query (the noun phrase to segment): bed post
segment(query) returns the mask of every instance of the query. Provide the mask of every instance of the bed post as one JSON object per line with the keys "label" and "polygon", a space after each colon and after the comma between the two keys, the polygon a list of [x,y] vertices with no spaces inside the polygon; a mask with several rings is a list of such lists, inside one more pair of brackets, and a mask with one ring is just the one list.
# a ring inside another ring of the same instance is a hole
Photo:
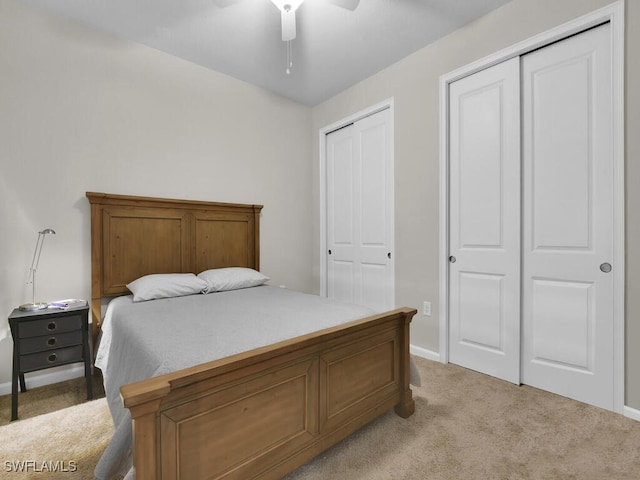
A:
{"label": "bed post", "polygon": [[134,462],[136,478],[145,479],[154,479],[159,477],[158,473],[157,440],[157,415],[160,405],[160,399],[130,408],[133,424],[133,442]]}
{"label": "bed post", "polygon": [[160,477],[159,454],[160,436],[158,415],[162,401],[171,390],[169,383],[158,379],[151,379],[146,385],[132,384],[121,387],[121,395],[124,406],[130,410],[132,420],[134,463],[136,478],[143,479],[155,479]]}
{"label": "bed post", "polygon": [[87,191],[87,196],[91,204],[91,302],[90,307],[91,311],[92,333],[92,347],[96,348],[97,339],[101,326],[102,317],[101,310],[101,300],[102,290],[101,286],[102,270],[102,265],[100,261],[102,244],[102,226],[101,205],[95,203],[95,194],[90,195]]}
{"label": "bed post", "polygon": [[404,309],[404,323],[401,327],[401,336],[400,343],[401,357],[400,366],[401,396],[401,400],[395,408],[396,414],[403,418],[407,418],[413,414],[415,410],[415,403],[412,397],[412,392],[410,388],[410,323],[413,317],[418,312],[414,309],[409,309]]}
{"label": "bed post", "polygon": [[262,206],[260,205],[253,205],[254,219],[253,223],[254,229],[254,269],[260,270],[260,217]]}

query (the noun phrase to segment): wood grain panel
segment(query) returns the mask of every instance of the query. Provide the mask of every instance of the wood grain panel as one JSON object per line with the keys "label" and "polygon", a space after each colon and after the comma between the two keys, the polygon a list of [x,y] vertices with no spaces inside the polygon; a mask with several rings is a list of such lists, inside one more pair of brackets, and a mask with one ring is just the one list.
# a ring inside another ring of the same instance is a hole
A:
{"label": "wood grain panel", "polygon": [[104,295],[128,293],[126,284],[144,275],[155,273],[181,273],[189,270],[188,259],[185,251],[189,226],[189,218],[179,211],[155,212],[148,212],[145,217],[140,214],[132,215],[130,209],[110,208],[103,211],[104,247],[105,258],[104,267],[103,291]]}
{"label": "wood grain panel", "polygon": [[230,218],[228,215],[198,214],[195,220],[194,246],[196,257],[195,269],[198,273],[204,270],[229,266],[251,267],[254,263],[255,254],[254,243],[254,233],[250,216]]}
{"label": "wood grain panel", "polygon": [[313,359],[285,368],[273,369],[251,380],[221,390],[165,411],[161,414],[163,473],[163,478],[189,479],[210,478],[247,478],[246,468],[249,460],[253,469],[262,462],[266,465],[311,441],[317,430],[317,360]]}
{"label": "wood grain panel", "polygon": [[399,374],[398,361],[399,345],[397,341],[397,331],[391,330],[382,334],[378,334],[346,346],[329,351],[322,356],[320,376],[323,395],[320,414],[321,428],[330,427],[341,422],[355,411],[365,409],[396,392],[399,385]]}

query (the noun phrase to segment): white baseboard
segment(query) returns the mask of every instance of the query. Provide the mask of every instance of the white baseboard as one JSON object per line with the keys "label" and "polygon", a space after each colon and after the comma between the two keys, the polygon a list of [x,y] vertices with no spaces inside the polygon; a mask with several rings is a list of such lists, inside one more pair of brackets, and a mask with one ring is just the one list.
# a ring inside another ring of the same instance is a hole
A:
{"label": "white baseboard", "polygon": [[420,347],[410,344],[410,353],[417,356],[430,360],[438,362],[440,361],[440,357],[439,353]]}
{"label": "white baseboard", "polygon": [[640,410],[635,409],[627,406],[624,406],[623,412],[624,416],[632,419],[638,421],[640,421]]}
{"label": "white baseboard", "polygon": [[[58,367],[60,370],[29,373],[25,374],[25,381],[27,389],[29,389],[72,379],[84,376],[84,365],[75,365],[77,366],[63,367]],[[11,382],[8,382],[0,384],[0,395],[7,395],[11,393]]]}

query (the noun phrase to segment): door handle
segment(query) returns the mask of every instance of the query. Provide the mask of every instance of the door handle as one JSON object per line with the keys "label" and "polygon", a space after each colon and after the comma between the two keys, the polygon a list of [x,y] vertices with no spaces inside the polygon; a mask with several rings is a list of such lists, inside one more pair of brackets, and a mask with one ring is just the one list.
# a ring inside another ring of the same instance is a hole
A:
{"label": "door handle", "polygon": [[388,252],[387,255],[388,259],[391,259],[391,252]]}
{"label": "door handle", "polygon": [[331,249],[329,249],[328,252],[329,255],[333,254],[332,253]]}
{"label": "door handle", "polygon": [[450,256],[449,258],[449,262],[451,263],[455,263],[456,261],[456,257],[454,256]]}
{"label": "door handle", "polygon": [[607,273],[611,272],[612,268],[612,265],[608,263],[605,262],[600,265],[600,269],[603,273]]}

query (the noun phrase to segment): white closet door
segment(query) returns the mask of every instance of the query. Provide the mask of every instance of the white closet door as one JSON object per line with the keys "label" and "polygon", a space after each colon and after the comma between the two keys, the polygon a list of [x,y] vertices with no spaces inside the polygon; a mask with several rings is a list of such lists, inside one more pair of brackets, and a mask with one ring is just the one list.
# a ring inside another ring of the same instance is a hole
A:
{"label": "white closet door", "polygon": [[327,277],[327,294],[329,298],[349,302],[354,302],[356,297],[356,267],[359,262],[359,253],[357,247],[359,243],[358,233],[353,227],[359,220],[358,216],[359,210],[353,203],[358,200],[356,178],[356,171],[360,169],[359,142],[355,142],[354,133],[355,128],[353,124],[326,135],[327,169],[327,234],[328,238]]}
{"label": "white closet door", "polygon": [[327,295],[331,298],[367,306],[380,312],[394,308],[394,269],[393,246],[394,237],[393,210],[393,168],[391,144],[390,110],[385,109],[326,136],[327,168]]}
{"label": "white closet door", "polygon": [[453,83],[450,88],[450,183],[449,346],[450,361],[460,365],[516,383],[520,380],[520,162],[519,59],[515,58]]}
{"label": "white closet door", "polygon": [[613,204],[612,197],[612,128],[610,26],[605,24],[522,57],[523,87],[523,218],[524,222],[523,257],[523,383],[609,409],[613,409],[613,275],[604,272],[612,261]]}

